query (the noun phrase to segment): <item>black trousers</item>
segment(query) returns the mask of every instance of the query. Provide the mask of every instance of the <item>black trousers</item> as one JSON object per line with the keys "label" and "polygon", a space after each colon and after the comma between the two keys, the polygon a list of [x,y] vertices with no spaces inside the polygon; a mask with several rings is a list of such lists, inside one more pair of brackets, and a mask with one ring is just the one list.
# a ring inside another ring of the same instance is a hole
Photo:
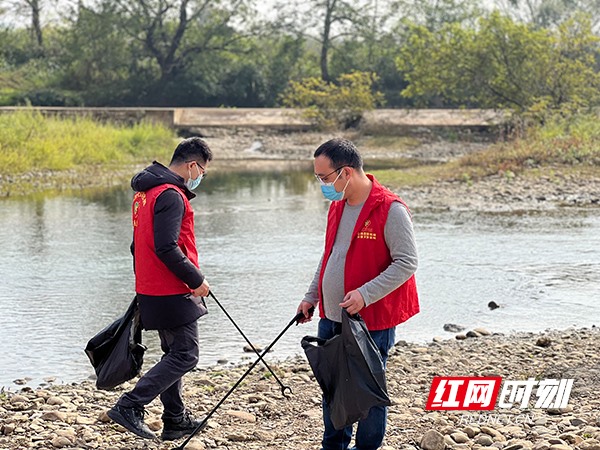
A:
{"label": "black trousers", "polygon": [[125,394],[116,403],[121,406],[142,408],[159,396],[164,408],[163,419],[177,419],[181,418],[185,410],[182,397],[182,376],[197,366],[199,355],[199,349],[197,319],[192,322],[175,328],[158,330],[161,343],[161,348],[164,353],[160,361],[140,378],[133,390]]}

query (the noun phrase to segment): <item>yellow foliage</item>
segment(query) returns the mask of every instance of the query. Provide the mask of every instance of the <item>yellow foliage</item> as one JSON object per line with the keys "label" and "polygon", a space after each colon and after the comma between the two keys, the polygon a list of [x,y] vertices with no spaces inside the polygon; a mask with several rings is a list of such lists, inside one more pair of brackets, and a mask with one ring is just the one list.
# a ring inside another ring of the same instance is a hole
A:
{"label": "yellow foliage", "polygon": [[373,90],[373,85],[378,79],[375,73],[361,72],[353,72],[340,76],[336,83],[326,82],[319,78],[313,77],[297,82],[291,82],[289,87],[282,96],[282,104],[287,107],[302,109],[304,117],[310,120],[318,127],[324,129],[348,128],[358,125],[364,113],[382,104],[384,100],[382,93]]}

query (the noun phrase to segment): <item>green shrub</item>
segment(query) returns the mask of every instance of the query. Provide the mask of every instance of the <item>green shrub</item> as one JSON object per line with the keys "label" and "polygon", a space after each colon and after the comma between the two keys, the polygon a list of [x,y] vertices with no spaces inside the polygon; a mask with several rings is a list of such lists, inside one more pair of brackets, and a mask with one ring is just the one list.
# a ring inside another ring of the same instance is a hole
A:
{"label": "green shrub", "polygon": [[590,18],[585,15],[578,15],[555,28],[538,28],[534,24],[518,22],[497,12],[481,18],[476,28],[465,24],[451,23],[434,32],[422,26],[411,26],[396,65],[409,83],[401,94],[421,105],[427,105],[436,100],[445,105],[490,108],[510,109],[520,114],[528,112],[530,116],[543,123],[547,111],[562,109],[577,112],[583,108],[600,104],[600,74],[597,66],[600,37],[594,34]]}
{"label": "green shrub", "polygon": [[37,89],[24,93],[20,93],[13,95],[11,103],[12,105],[31,106],[44,106],[67,107],[83,106],[83,100],[77,95],[62,91],[51,89]]}
{"label": "green shrub", "polygon": [[319,78],[307,78],[299,82],[291,82],[290,86],[282,96],[282,104],[287,107],[303,109],[303,117],[308,119],[321,129],[345,129],[357,126],[362,118],[365,112],[373,109],[377,106],[383,104],[383,94],[373,91],[373,84],[377,81],[377,77],[374,73],[360,72],[353,72],[339,77],[337,84],[326,82]]}

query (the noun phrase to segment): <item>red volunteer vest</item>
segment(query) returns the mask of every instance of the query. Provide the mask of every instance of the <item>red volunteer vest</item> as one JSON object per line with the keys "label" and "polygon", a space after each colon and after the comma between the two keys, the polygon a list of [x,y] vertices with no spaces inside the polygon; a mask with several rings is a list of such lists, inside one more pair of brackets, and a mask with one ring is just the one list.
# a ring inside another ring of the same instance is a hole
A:
{"label": "red volunteer vest", "polygon": [[[396,201],[406,205],[399,197],[379,184],[372,175],[367,174],[373,185],[370,193],[360,213],[352,236],[345,263],[344,280],[344,293],[358,288],[367,282],[375,278],[387,268],[392,262],[389,249],[385,243],[384,229],[391,204]],[[369,330],[381,330],[393,327],[407,320],[420,311],[419,307],[415,276],[413,275],[401,286],[378,301],[362,309],[359,313],[365,322]],[[323,306],[322,289],[323,276],[333,245],[346,201],[335,201],[330,204],[326,231],[324,259],[321,270],[319,283],[320,317],[325,318]]]}
{"label": "red volunteer vest", "polygon": [[146,295],[159,296],[186,294],[191,292],[190,288],[172,272],[166,267],[156,254],[154,243],[154,208],[157,197],[167,189],[174,189],[180,194],[184,202],[185,209],[178,242],[178,246],[194,265],[198,268],[198,256],[196,246],[194,230],[194,215],[189,201],[182,190],[173,184],[164,184],[142,192],[137,192],[133,198],[132,209],[136,289],[137,293]]}

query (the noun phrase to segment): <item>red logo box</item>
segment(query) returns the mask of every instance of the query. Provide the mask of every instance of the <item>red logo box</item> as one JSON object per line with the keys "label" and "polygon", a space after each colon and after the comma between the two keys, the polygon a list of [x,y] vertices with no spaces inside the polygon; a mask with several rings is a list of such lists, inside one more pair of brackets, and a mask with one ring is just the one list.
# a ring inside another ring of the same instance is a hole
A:
{"label": "red logo box", "polygon": [[495,406],[502,380],[502,377],[434,377],[432,383],[426,407],[425,410],[493,410]]}

